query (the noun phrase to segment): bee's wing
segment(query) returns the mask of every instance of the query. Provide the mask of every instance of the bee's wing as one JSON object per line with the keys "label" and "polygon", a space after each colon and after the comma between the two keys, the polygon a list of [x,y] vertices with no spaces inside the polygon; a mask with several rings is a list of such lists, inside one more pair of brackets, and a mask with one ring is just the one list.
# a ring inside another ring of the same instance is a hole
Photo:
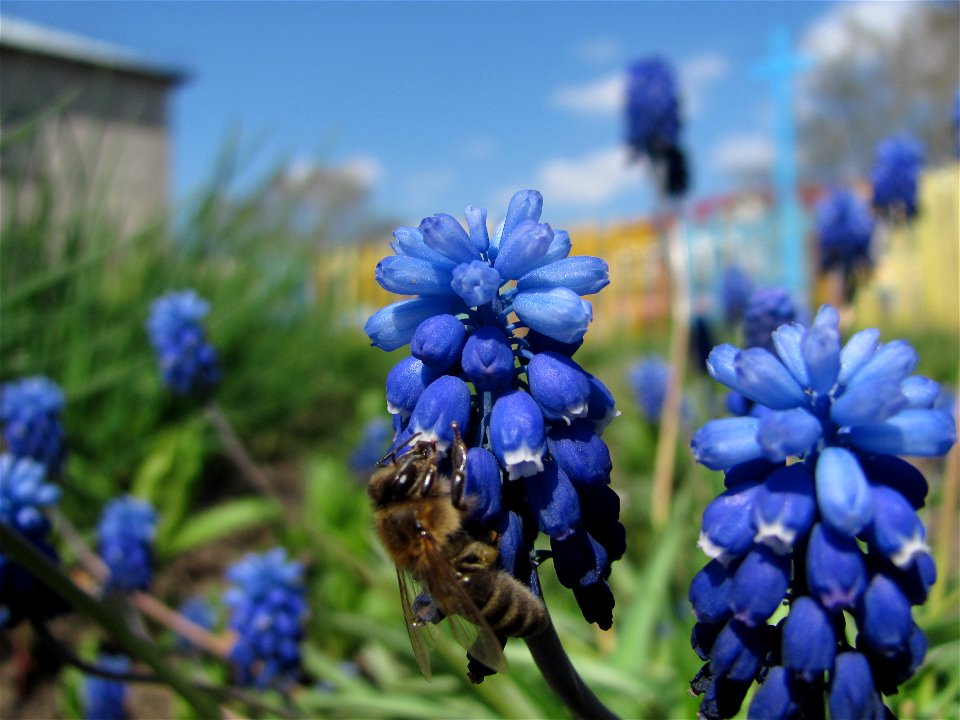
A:
{"label": "bee's wing", "polygon": [[493,670],[503,672],[506,668],[506,663],[503,653],[503,645],[466,590],[463,577],[457,572],[445,557],[430,563],[430,573],[427,579],[427,586],[439,607],[447,617],[454,636],[458,643],[467,650],[471,657]]}
{"label": "bee's wing", "polygon": [[431,665],[425,639],[430,636],[429,624],[416,617],[412,609],[411,590],[407,574],[397,568],[398,582],[404,619],[416,662],[422,673],[427,680],[431,680],[432,674]]}

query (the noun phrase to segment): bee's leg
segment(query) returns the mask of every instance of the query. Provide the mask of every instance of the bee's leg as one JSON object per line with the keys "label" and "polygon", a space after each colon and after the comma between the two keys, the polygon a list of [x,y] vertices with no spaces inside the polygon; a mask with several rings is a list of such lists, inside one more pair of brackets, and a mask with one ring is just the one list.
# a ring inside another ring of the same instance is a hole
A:
{"label": "bee's leg", "polygon": [[420,459],[418,455],[414,453],[410,453],[407,455],[403,456],[397,466],[397,470],[395,474],[398,497],[404,497],[410,494],[421,482],[422,473],[417,472],[417,463]]}
{"label": "bee's leg", "polygon": [[463,508],[463,497],[466,478],[467,449],[459,431],[458,423],[454,422],[451,424],[454,434],[454,438],[450,453],[452,469],[452,481],[451,494],[452,504],[458,508]]}

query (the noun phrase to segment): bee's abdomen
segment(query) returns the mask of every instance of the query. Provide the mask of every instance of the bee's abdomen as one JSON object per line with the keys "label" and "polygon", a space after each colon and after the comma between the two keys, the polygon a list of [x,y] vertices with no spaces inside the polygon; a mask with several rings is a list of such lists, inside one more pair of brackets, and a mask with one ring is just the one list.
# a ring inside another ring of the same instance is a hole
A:
{"label": "bee's abdomen", "polygon": [[526,637],[543,629],[547,623],[546,607],[530,590],[505,571],[500,570],[487,573],[481,573],[471,578],[472,592],[476,604],[481,614],[495,631],[504,635],[514,637]]}

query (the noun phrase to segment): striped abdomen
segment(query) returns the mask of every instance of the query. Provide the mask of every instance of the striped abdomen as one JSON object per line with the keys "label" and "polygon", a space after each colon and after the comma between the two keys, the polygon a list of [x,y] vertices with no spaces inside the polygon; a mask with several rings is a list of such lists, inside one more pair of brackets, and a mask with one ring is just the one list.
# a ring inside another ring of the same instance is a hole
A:
{"label": "striped abdomen", "polygon": [[467,591],[482,616],[497,633],[512,637],[525,637],[540,631],[546,626],[548,618],[543,603],[525,586],[505,571],[489,569],[471,573],[465,578]]}

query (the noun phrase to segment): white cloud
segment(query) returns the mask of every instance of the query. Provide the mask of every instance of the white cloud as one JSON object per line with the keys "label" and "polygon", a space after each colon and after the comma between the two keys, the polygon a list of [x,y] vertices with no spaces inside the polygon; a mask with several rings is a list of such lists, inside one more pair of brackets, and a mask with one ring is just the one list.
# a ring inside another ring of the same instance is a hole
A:
{"label": "white cloud", "polygon": [[[563,86],[555,91],[552,98],[555,105],[580,114],[599,115],[614,115],[622,112],[626,85],[626,73],[621,71],[584,84]],[[725,77],[729,70],[729,62],[726,57],[717,53],[705,53],[688,59],[678,66],[678,79],[684,116],[688,119],[698,113],[702,107],[702,97],[709,84]]]}
{"label": "white cloud", "polygon": [[546,160],[538,170],[536,187],[553,203],[564,203],[583,206],[599,206],[628,189],[639,188],[643,183],[643,171],[637,164],[629,162],[627,149],[619,145],[572,158],[557,157]]}
{"label": "white cloud", "polygon": [[579,59],[590,65],[598,65],[614,61],[622,55],[622,42],[617,38],[605,36],[586,39],[578,43],[575,48],[575,52]]}
{"label": "white cloud", "polygon": [[581,114],[604,115],[614,114],[620,112],[623,106],[623,99],[625,91],[626,77],[624,73],[619,72],[585,84],[560,87],[553,93],[553,101],[558,106]]}
{"label": "white cloud", "polygon": [[496,140],[489,136],[477,136],[468,141],[463,149],[464,155],[473,160],[483,160],[492,157],[498,149],[498,144]]}
{"label": "white cloud", "polygon": [[716,169],[726,172],[740,172],[768,169],[773,162],[773,144],[768,136],[761,134],[734,134],[722,139],[713,150],[712,159]]}
{"label": "white cloud", "polygon": [[703,105],[703,95],[710,84],[725,77],[729,71],[730,63],[726,57],[717,53],[705,53],[693,57],[681,63],[679,67],[679,77],[684,116],[688,119],[699,114]]}
{"label": "white cloud", "polygon": [[801,48],[822,60],[833,60],[845,56],[864,62],[872,60],[877,49],[873,44],[858,41],[865,34],[882,39],[891,39],[900,34],[913,15],[923,12],[923,3],[909,2],[859,2],[841,3],[833,7],[821,18],[813,23],[801,38]]}

